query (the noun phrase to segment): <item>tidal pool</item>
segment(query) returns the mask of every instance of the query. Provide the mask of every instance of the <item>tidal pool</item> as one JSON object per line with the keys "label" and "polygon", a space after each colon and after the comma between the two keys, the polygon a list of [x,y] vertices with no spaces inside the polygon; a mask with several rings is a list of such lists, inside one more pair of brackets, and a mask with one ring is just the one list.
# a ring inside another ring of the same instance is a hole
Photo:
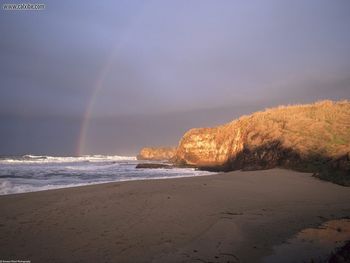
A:
{"label": "tidal pool", "polygon": [[309,228],[301,231],[285,243],[281,245],[274,247],[274,251],[272,255],[264,258],[263,263],[278,263],[282,262],[287,263],[294,263],[325,262],[331,253],[335,251],[335,249],[344,245],[346,241],[350,240],[350,219],[341,219],[337,220],[333,220],[326,222],[317,228]]}

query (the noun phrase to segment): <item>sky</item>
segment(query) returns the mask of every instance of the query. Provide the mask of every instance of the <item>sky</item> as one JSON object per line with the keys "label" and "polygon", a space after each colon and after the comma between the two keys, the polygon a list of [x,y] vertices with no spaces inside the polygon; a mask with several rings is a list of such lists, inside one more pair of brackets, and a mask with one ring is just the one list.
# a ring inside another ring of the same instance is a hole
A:
{"label": "sky", "polygon": [[303,0],[227,1],[223,0],[95,1],[38,1],[45,4],[45,9],[38,11],[8,11],[2,9],[3,3],[20,3],[7,0],[1,2],[0,25],[0,155],[44,154],[51,155],[113,154],[124,155],[135,155],[142,146],[175,146],[186,131],[194,127],[209,127],[225,123],[245,114],[283,104],[307,103],[325,99],[337,100],[350,99],[350,0]]}

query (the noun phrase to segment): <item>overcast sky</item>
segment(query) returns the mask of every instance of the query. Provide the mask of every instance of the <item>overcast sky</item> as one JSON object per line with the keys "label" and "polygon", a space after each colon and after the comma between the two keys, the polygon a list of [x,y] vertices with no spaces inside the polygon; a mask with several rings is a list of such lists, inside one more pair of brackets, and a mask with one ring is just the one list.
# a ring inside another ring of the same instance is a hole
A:
{"label": "overcast sky", "polygon": [[[148,145],[175,145],[186,130],[193,127],[212,126],[229,121],[241,115],[275,105],[311,102],[321,99],[350,99],[350,0],[232,1],[214,0],[158,1],[86,1],[73,1],[38,1],[47,7],[41,11],[0,11],[0,154],[38,154],[67,155],[95,153],[116,154],[135,154],[140,147]],[[86,131],[81,131],[87,114]]]}

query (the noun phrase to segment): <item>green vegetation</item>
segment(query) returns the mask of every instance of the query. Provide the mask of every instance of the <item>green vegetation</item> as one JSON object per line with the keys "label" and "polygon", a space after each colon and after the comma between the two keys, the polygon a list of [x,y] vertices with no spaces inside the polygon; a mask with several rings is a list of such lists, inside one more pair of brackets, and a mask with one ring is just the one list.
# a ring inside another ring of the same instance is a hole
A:
{"label": "green vegetation", "polygon": [[280,166],[306,172],[313,172],[315,177],[342,185],[346,186],[350,186],[350,101],[344,101],[334,102],[332,101],[321,101],[313,104],[286,106],[282,106],[255,113],[250,116],[244,116],[238,120],[244,123],[247,131],[247,136],[246,147],[252,149],[268,148],[273,142],[280,142],[279,149],[273,149],[273,151],[288,152],[298,157],[293,159],[290,154],[285,155],[284,160],[280,162]]}
{"label": "green vegetation", "polygon": [[334,136],[333,134],[333,138],[332,143],[337,144],[341,144],[345,145],[349,143],[348,138],[345,138],[335,134]]}
{"label": "green vegetation", "polygon": [[207,169],[225,171],[236,170],[250,170],[267,169],[279,167],[314,173],[318,178],[334,182],[343,185],[350,185],[350,101],[344,101],[334,102],[330,101],[321,101],[313,104],[286,106],[282,106],[245,116],[226,124],[212,128],[204,128],[192,129],[186,133],[180,142],[176,155],[175,162],[185,165],[189,164]]}

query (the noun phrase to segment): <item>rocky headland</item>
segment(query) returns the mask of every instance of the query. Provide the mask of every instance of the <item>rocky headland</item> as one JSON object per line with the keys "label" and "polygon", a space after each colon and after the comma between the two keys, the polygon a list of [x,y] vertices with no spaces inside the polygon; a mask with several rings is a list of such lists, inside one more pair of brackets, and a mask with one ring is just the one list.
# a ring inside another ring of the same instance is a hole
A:
{"label": "rocky headland", "polygon": [[189,165],[207,169],[222,171],[239,170],[251,170],[268,169],[276,167],[281,167],[310,172],[314,172],[316,176],[343,184],[350,184],[350,101],[335,102],[329,101],[322,101],[313,104],[286,106],[282,106],[245,116],[224,125],[212,128],[197,128],[189,130],[181,139],[174,160],[177,165]]}
{"label": "rocky headland", "polygon": [[[238,119],[226,124],[211,128],[194,128],[185,133],[180,141],[175,154],[175,149],[168,154],[170,160],[179,166],[193,166],[202,169],[221,171],[270,169],[276,167],[281,167],[300,171],[313,172],[317,177],[344,185],[350,185],[350,101],[335,102],[331,101],[321,101],[313,104],[286,106],[281,106],[252,114],[248,116],[243,116]],[[149,158],[164,157],[163,148],[150,150],[144,150],[139,154]]]}
{"label": "rocky headland", "polygon": [[158,161],[165,160],[169,161],[173,159],[175,156],[176,152],[176,148],[172,147],[144,147],[146,148],[142,148],[140,152],[137,156],[137,159],[140,160],[147,160]]}

